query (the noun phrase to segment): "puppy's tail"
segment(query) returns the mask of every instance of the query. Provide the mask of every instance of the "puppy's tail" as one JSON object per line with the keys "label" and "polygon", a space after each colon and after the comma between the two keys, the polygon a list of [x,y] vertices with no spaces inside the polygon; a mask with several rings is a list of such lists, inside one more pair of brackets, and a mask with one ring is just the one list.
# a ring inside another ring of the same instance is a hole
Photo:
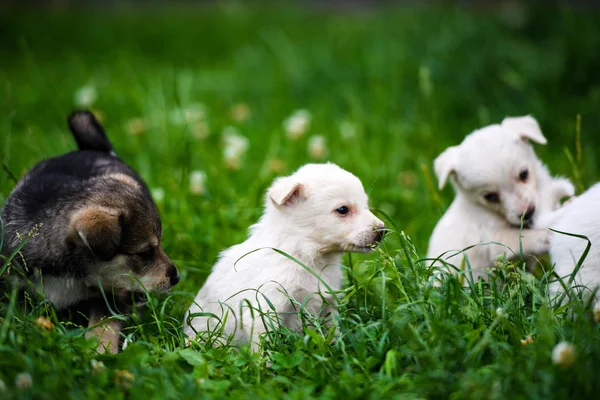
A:
{"label": "puppy's tail", "polygon": [[92,113],[89,111],[76,111],[71,114],[68,119],[69,127],[77,143],[79,150],[86,151],[97,151],[112,154],[110,155],[117,156],[103,128]]}

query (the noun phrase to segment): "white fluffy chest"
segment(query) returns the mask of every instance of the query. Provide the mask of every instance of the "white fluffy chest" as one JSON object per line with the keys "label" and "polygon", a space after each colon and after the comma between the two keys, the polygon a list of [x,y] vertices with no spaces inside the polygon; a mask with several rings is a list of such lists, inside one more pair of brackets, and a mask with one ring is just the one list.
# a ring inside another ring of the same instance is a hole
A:
{"label": "white fluffy chest", "polygon": [[328,292],[327,285],[334,291],[340,290],[342,281],[342,271],[339,259],[324,265],[300,265],[296,262],[270,249],[266,249],[243,257],[236,253],[226,255],[216,266],[207,284],[211,289],[226,292],[231,295],[239,291],[247,289],[257,289],[269,284],[275,284],[289,293],[294,293],[300,290],[307,293]]}
{"label": "white fluffy chest", "polygon": [[59,310],[75,304],[85,299],[89,296],[89,289],[82,281],[70,278],[60,277],[44,277],[43,282],[39,284],[46,298]]}

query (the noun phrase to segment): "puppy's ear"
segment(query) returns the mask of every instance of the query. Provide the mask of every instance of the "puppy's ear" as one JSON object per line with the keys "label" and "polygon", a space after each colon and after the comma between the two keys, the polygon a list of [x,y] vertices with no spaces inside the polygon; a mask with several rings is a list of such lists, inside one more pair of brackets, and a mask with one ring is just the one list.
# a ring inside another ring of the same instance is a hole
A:
{"label": "puppy's ear", "polygon": [[524,116],[520,117],[508,117],[503,120],[501,124],[502,127],[514,132],[518,134],[520,138],[525,140],[528,139],[540,144],[546,144],[547,140],[543,135],[537,121],[532,116]]}
{"label": "puppy's ear", "polygon": [[454,146],[448,148],[437,157],[434,161],[434,170],[436,175],[438,179],[438,188],[439,190],[443,189],[450,175],[455,169],[457,164],[458,158],[458,146]]}
{"label": "puppy's ear", "polygon": [[267,194],[270,200],[277,206],[290,206],[297,200],[305,198],[305,189],[303,185],[291,177],[280,177],[282,178],[277,178],[269,189]]}
{"label": "puppy's ear", "polygon": [[120,246],[122,235],[122,226],[124,214],[119,210],[101,207],[89,207],[78,211],[71,219],[67,236],[67,240],[70,245],[88,248],[95,256],[104,261],[110,260],[116,256]]}

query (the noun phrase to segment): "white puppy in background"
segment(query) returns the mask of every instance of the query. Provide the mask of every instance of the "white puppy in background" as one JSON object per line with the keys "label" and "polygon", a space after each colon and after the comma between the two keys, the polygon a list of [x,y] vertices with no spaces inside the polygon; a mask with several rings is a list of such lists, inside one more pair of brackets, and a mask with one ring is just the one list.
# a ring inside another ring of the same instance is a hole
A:
{"label": "white puppy in background", "polygon": [[[325,317],[335,312],[334,295],[317,279],[316,274],[334,291],[340,290],[342,281],[341,259],[344,252],[370,252],[379,244],[385,231],[384,224],[369,211],[368,198],[358,177],[333,164],[306,164],[292,175],[276,179],[267,192],[265,210],[260,220],[250,228],[250,235],[247,240],[224,251],[186,315],[184,332],[190,337],[195,337],[198,332],[222,330],[222,337],[232,336],[236,344],[250,343],[253,350],[258,349],[260,335],[265,332],[273,321],[278,321],[293,330],[302,327],[298,313],[301,304],[305,303],[305,310],[314,315]],[[313,274],[291,259],[273,250],[278,249],[297,259],[313,271]],[[202,316],[192,317],[196,313],[211,313],[217,317]],[[271,315],[263,317],[260,310]]]}
{"label": "white puppy in background", "polygon": [[[597,184],[557,211],[544,218],[556,231],[586,236],[591,243],[590,250],[572,282],[572,286],[585,286],[588,297],[600,284],[600,184]],[[588,244],[588,240],[559,233],[552,233],[550,250],[549,252],[555,273],[562,278],[566,286],[579,260],[582,256]],[[550,284],[550,294],[551,298],[564,291],[559,281]],[[600,291],[596,296],[596,302],[600,301]]]}
{"label": "white puppy in background", "polygon": [[[467,256],[475,279],[485,276],[500,255],[506,254],[509,259],[519,255],[519,240],[522,235],[523,253],[530,255],[539,255],[548,252],[550,231],[537,222],[537,216],[559,209],[561,198],[574,195],[574,188],[570,181],[564,178],[553,178],[545,167],[536,156],[528,140],[545,145],[546,141],[536,120],[530,116],[504,118],[501,124],[492,125],[475,131],[466,137],[460,145],[448,148],[435,160],[434,167],[441,191],[449,178],[455,190],[456,197],[433,231],[429,244],[428,259],[438,258],[460,269],[465,255]],[[528,229],[520,231],[521,217]],[[472,245],[476,245],[463,253],[459,252]],[[484,244],[495,241],[504,245]],[[442,265],[438,260],[435,265]]]}

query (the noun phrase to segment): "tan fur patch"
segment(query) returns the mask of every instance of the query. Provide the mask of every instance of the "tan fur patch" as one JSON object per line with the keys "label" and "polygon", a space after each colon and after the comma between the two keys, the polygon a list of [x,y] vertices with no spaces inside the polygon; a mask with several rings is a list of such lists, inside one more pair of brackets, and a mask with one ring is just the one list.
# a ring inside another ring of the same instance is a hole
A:
{"label": "tan fur patch", "polygon": [[105,177],[109,179],[117,180],[124,183],[137,189],[141,189],[139,183],[129,176],[125,174],[121,173],[109,173],[111,174],[102,175]]}
{"label": "tan fur patch", "polygon": [[85,207],[72,215],[70,220],[67,239],[73,243],[82,243],[87,247],[95,254],[106,260],[115,256],[121,239],[121,228],[119,224],[119,211],[114,209],[104,207],[94,206],[92,207]]}
{"label": "tan fur patch", "polygon": [[119,336],[122,325],[121,321],[114,319],[109,319],[98,313],[93,312],[90,316],[89,325],[90,330],[87,331],[85,335],[87,339],[94,338],[98,338],[100,342],[99,346],[99,350],[107,351],[113,354],[117,354],[119,351]]}

